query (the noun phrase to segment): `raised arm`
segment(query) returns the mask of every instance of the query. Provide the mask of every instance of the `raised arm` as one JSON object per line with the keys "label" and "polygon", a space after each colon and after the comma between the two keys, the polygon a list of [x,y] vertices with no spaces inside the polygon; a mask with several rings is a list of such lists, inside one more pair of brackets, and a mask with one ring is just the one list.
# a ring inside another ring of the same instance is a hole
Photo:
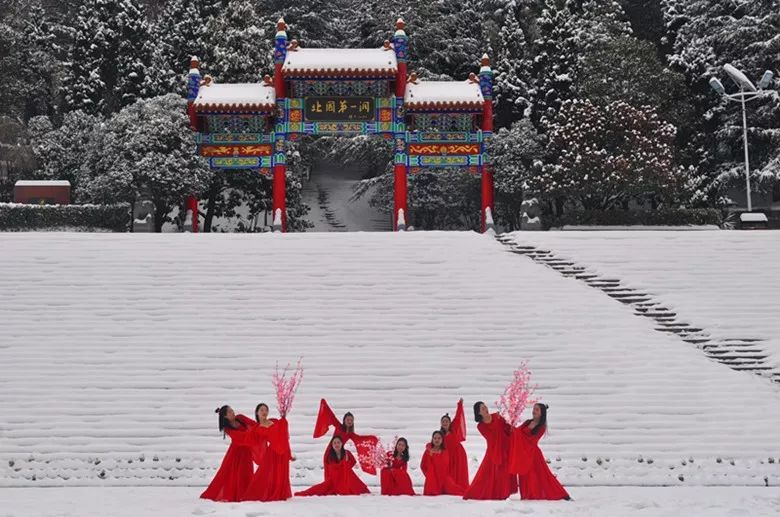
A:
{"label": "raised arm", "polygon": [[462,442],[466,440],[466,425],[463,404],[463,399],[461,398],[458,402],[454,418],[452,419],[449,433],[454,436],[457,441]]}

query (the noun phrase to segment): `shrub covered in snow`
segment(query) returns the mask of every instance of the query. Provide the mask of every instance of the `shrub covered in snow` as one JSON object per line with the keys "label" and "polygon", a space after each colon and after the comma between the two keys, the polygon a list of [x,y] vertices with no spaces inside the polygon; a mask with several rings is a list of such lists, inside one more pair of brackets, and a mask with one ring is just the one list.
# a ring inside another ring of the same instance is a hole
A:
{"label": "shrub covered in snow", "polygon": [[115,232],[123,232],[128,231],[130,223],[130,207],[126,204],[100,205],[34,205],[11,203],[0,203],[0,231],[17,231],[66,228],[71,229],[80,229],[85,231],[100,230],[107,230]]}

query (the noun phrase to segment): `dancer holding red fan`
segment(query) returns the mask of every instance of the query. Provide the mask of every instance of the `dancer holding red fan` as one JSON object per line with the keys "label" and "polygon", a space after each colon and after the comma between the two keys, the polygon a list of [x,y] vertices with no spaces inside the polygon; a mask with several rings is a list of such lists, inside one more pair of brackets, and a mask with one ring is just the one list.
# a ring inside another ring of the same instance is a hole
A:
{"label": "dancer holding red fan", "polygon": [[[354,415],[350,412],[346,413],[341,421],[338,420],[325,399],[321,399],[318,415],[313,434],[313,438],[318,438],[326,434],[331,426],[335,428],[333,437],[339,437],[343,444],[351,440],[355,445],[362,470],[372,475],[376,475],[376,466],[371,458],[372,452],[378,445],[378,437],[371,435],[358,435],[355,431]],[[330,452],[330,444],[326,450],[323,459],[326,463]]]}

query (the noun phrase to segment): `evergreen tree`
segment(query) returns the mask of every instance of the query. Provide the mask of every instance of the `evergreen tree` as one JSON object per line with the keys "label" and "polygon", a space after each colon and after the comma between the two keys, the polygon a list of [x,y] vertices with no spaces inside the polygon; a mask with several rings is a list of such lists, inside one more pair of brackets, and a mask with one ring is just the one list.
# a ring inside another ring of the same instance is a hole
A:
{"label": "evergreen tree", "polygon": [[152,28],[152,39],[154,43],[151,66],[147,78],[146,93],[150,96],[162,95],[173,92],[185,94],[185,77],[191,56],[203,56],[207,47],[207,27],[210,21],[219,11],[216,0],[170,0],[162,9]]}
{"label": "evergreen tree", "polygon": [[528,105],[527,94],[528,87],[521,76],[527,73],[527,47],[525,37],[518,20],[514,1],[505,10],[504,22],[499,33],[498,43],[500,44],[495,66],[494,99],[495,107],[495,116],[499,127],[507,126],[522,116]]}
{"label": "evergreen tree", "polygon": [[142,11],[135,0],[87,0],[81,7],[75,20],[73,41],[66,75],[62,85],[67,109],[79,109],[89,113],[111,114],[134,102],[143,95],[147,67],[150,61],[149,28]]}
{"label": "evergreen tree", "polygon": [[272,71],[273,38],[268,35],[256,10],[252,0],[229,0],[226,6],[220,9],[217,15],[209,19],[206,28],[206,36],[203,62],[207,71],[214,76],[217,82],[259,82],[263,75]]}

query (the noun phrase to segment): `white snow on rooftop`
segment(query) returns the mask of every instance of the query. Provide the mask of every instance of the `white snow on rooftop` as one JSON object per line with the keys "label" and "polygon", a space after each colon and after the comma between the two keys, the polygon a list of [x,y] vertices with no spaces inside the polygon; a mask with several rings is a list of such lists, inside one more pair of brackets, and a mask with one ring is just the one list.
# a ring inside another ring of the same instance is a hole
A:
{"label": "white snow on rooftop", "polygon": [[[320,397],[327,397],[336,414],[353,411],[358,432],[409,438],[412,479],[420,485],[419,457],[441,415],[453,411],[459,396],[470,406],[479,399],[493,406],[515,367],[527,359],[538,387],[537,396],[550,405],[551,433],[540,444],[563,484],[744,484],[761,486],[780,475],[778,445],[780,391],[766,380],[716,363],[677,338],[655,331],[652,324],[601,292],[515,254],[487,236],[455,232],[325,234],[92,234],[0,233],[0,437],[0,486],[69,485],[207,485],[228,445],[217,430],[213,409],[224,402],[249,415],[260,400],[275,406],[270,380],[274,365],[303,359],[305,374],[290,417],[292,447],[298,458],[290,467],[294,486],[320,482],[322,453],[328,439],[311,436]],[[617,252],[609,240],[603,255],[619,255],[636,269],[654,256],[633,240]],[[755,327],[776,325],[777,295],[759,297],[766,306],[746,323]],[[467,448],[472,476],[484,451],[484,441],[469,418]],[[730,240],[704,249],[734,269],[740,262]],[[704,262],[686,250],[676,264],[691,256],[691,269]],[[764,254],[774,243],[738,248]],[[740,277],[711,292],[728,294]],[[721,306],[704,300],[702,312]],[[769,273],[751,272],[773,285]],[[684,234],[688,239],[721,231]],[[360,473],[375,488],[377,479]],[[680,272],[672,280],[686,282]]]}
{"label": "white snow on rooftop", "polygon": [[469,80],[463,81],[429,81],[419,80],[416,84],[412,83],[407,84],[404,100],[405,104],[416,105],[436,104],[455,105],[466,103],[476,107],[481,106],[484,101],[479,84]]}
{"label": "white snow on rooftop", "polygon": [[275,104],[275,90],[272,86],[267,86],[261,83],[244,83],[226,84],[213,83],[207,86],[203,84],[199,90],[195,103],[196,107],[232,106],[236,107],[243,106],[269,106]]}
{"label": "white snow on rooftop", "polygon": [[65,186],[70,187],[71,185],[68,180],[17,180],[14,185],[19,187],[40,186]]}
{"label": "white snow on rooftop", "polygon": [[330,72],[349,70],[366,71],[372,71],[382,70],[394,73],[397,69],[395,51],[381,48],[338,49],[322,48],[299,48],[295,51],[288,51],[283,66],[283,72],[289,72],[300,73],[305,71]]}

